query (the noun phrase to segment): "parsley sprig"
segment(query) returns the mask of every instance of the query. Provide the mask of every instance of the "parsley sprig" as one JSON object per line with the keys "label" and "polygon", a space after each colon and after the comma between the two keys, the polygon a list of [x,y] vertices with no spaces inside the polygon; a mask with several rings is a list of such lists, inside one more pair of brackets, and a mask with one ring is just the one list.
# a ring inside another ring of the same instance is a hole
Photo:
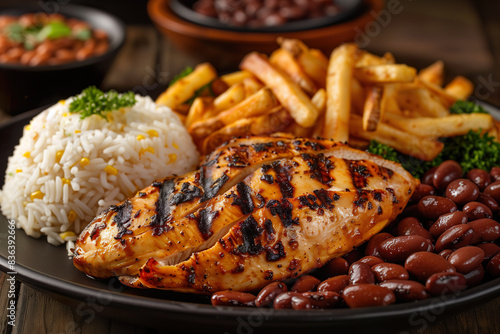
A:
{"label": "parsley sprig", "polygon": [[97,115],[107,120],[106,113],[125,107],[133,106],[136,103],[135,94],[131,91],[121,94],[113,90],[106,92],[103,91],[94,86],[92,86],[83,90],[81,94],[76,97],[71,103],[69,107],[70,113],[81,113],[81,120],[93,115]]}

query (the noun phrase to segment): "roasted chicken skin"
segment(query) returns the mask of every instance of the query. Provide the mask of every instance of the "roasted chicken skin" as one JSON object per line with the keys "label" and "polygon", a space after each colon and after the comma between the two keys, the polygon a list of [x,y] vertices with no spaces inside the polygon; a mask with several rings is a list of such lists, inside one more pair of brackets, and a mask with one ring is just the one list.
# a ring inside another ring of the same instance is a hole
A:
{"label": "roasted chicken skin", "polygon": [[122,283],[135,287],[206,293],[230,289],[245,291],[257,289],[272,281],[292,278],[321,266],[332,258],[343,255],[381,230],[402,211],[418,182],[400,165],[332,141],[320,140],[258,137],[233,140],[206,157],[199,170],[180,177],[163,179],[142,190],[135,196],[103,212],[90,223],[78,238],[74,253],[74,266],[91,276],[98,277],[118,276]]}

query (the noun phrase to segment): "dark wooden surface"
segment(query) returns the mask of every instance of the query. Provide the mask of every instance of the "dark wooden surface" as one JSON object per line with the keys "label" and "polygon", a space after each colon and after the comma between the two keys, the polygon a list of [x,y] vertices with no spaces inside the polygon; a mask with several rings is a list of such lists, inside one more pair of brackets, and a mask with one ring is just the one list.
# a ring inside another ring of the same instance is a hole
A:
{"label": "dark wooden surface", "polygon": [[[442,59],[446,65],[447,80],[458,74],[466,76],[482,89],[476,91],[476,96],[500,106],[500,1],[457,1],[449,0],[439,1],[423,0],[417,1],[403,0],[399,2],[402,9],[396,14],[379,13],[378,28],[374,25],[366,48],[377,53],[391,51],[399,62],[404,62],[419,68],[427,65],[438,59]],[[187,65],[195,65],[193,58],[179,51],[170,43],[157,33],[153,26],[147,22],[142,24],[129,24],[127,42],[103,83],[105,89],[113,88],[121,91],[132,89],[139,93],[155,96],[164,88],[172,77]],[[53,299],[25,284],[17,283],[16,327],[7,325],[8,282],[6,274],[0,273],[0,334],[74,333],[83,334],[108,333],[170,333],[167,322],[163,331],[115,322],[99,316],[89,322],[84,322],[72,308]],[[500,297],[443,319],[428,321],[424,327],[421,323],[409,327],[401,333],[430,333],[434,334],[453,333],[500,333]],[[145,1],[137,1],[135,6],[140,15],[144,16]],[[11,118],[0,110],[0,124]],[[134,5],[127,0],[125,8],[129,11]],[[123,17],[134,18],[132,14],[128,12]],[[12,4],[17,1],[4,0]]]}

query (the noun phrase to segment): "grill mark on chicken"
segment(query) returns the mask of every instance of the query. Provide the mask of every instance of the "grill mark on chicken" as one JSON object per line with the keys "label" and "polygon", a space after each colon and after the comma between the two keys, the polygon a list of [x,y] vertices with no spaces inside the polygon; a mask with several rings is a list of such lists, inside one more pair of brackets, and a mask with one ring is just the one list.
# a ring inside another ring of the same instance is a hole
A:
{"label": "grill mark on chicken", "polygon": [[103,230],[106,226],[105,222],[100,224],[96,224],[93,229],[90,235],[91,240],[95,240],[99,235],[102,229]]}
{"label": "grill mark on chicken", "polygon": [[293,225],[299,225],[299,218],[293,218],[292,216],[293,204],[284,197],[281,202],[277,200],[271,200],[266,204],[266,208],[268,208],[273,216],[278,216],[285,227],[289,227]]}
{"label": "grill mark on chicken", "polygon": [[191,201],[195,198],[202,197],[201,191],[202,190],[197,187],[187,182],[184,182],[179,192],[175,194],[169,204],[172,205],[178,205],[187,202]]}
{"label": "grill mark on chicken", "polygon": [[270,174],[263,174],[260,179],[263,181],[264,181],[269,184],[273,184],[274,182],[274,177]]}
{"label": "grill mark on chicken", "polygon": [[239,182],[236,187],[237,193],[238,194],[232,193],[227,197],[232,197],[233,201],[230,205],[236,205],[240,207],[241,211],[244,215],[249,214],[254,211],[254,206],[251,194],[251,190],[249,186],[243,182]]}
{"label": "grill mark on chicken", "polygon": [[269,143],[260,143],[252,144],[252,146],[256,152],[260,152],[268,150],[273,146],[273,143],[271,142],[267,142]]}
{"label": "grill mark on chicken", "polygon": [[278,184],[283,197],[286,198],[292,198],[293,196],[294,188],[290,181],[291,181],[291,166],[284,166],[278,161],[272,163],[272,167],[275,171],[276,175],[275,179],[277,184]]}
{"label": "grill mark on chicken", "polygon": [[360,208],[364,209],[365,205],[365,201],[366,203],[368,200],[367,196],[367,192],[362,190],[363,189],[358,189],[357,192],[357,198],[353,203],[356,207],[360,207]]}
{"label": "grill mark on chicken", "polygon": [[395,194],[394,189],[390,188],[386,188],[387,191],[391,194],[392,198],[392,203],[395,204],[399,203],[399,202]]}
{"label": "grill mark on chicken", "polygon": [[275,245],[271,247],[269,246],[265,247],[266,253],[266,260],[270,262],[274,262],[286,257],[286,253],[283,245],[281,241],[278,241]]}
{"label": "grill mark on chicken", "polygon": [[164,226],[169,217],[170,213],[170,205],[171,207],[170,199],[173,192],[175,188],[175,184],[173,179],[166,179],[163,183],[160,189],[160,193],[158,198],[155,203],[156,213],[152,218],[150,226],[154,226],[153,235],[160,235],[164,232],[167,232],[173,228],[170,226]]}
{"label": "grill mark on chicken", "polygon": [[200,202],[204,202],[216,196],[220,190],[229,179],[228,175],[224,174],[213,182],[211,178],[206,176],[206,172],[205,167],[202,167],[200,174],[200,182],[204,191],[204,193],[200,201]]}
{"label": "grill mark on chicken", "polygon": [[198,215],[194,214],[194,213],[189,215],[188,218],[195,219],[197,223],[197,227],[205,240],[209,239],[213,234],[211,230],[212,225],[214,220],[219,216],[220,212],[212,210],[208,208],[204,208],[199,211]]}
{"label": "grill mark on chicken", "polygon": [[248,216],[240,225],[240,230],[243,241],[243,245],[239,245],[236,249],[237,253],[241,254],[258,255],[262,250],[262,246],[259,240],[256,244],[255,239],[258,238],[262,233],[264,229],[260,228],[257,222],[253,216]]}
{"label": "grill mark on chicken", "polygon": [[366,166],[365,167],[364,161],[353,161],[345,160],[346,164],[348,165],[354,187],[358,189],[363,188],[367,186],[367,178],[372,177],[372,175]]}
{"label": "grill mark on chicken", "polygon": [[298,199],[300,203],[301,206],[306,206],[310,208],[312,210],[316,210],[320,206],[316,203],[317,197],[311,194],[306,194],[308,195],[299,196]]}
{"label": "grill mark on chicken", "polygon": [[121,239],[124,234],[130,234],[134,233],[130,230],[128,230],[128,226],[129,228],[131,223],[132,204],[129,198],[120,205],[116,206],[110,206],[110,210],[114,211],[116,214],[113,218],[113,222],[116,223],[118,230],[118,234],[113,238],[117,239]]}
{"label": "grill mark on chicken", "polygon": [[334,208],[333,201],[328,195],[328,192],[324,189],[316,189],[318,190],[314,190],[314,193],[321,203],[321,208],[333,209]]}
{"label": "grill mark on chicken", "polygon": [[310,175],[311,179],[314,179],[324,184],[330,185],[332,179],[330,175],[330,170],[334,168],[331,160],[327,158],[322,154],[313,155],[304,153],[300,155],[307,163],[310,170]]}

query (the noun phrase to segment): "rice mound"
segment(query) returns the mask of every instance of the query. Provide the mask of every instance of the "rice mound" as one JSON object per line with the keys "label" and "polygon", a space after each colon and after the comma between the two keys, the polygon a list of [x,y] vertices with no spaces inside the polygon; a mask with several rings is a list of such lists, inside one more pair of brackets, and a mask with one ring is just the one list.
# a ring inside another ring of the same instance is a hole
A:
{"label": "rice mound", "polygon": [[136,95],[136,105],[107,113],[108,120],[96,115],[81,119],[79,114],[70,114],[69,108],[72,98],[60,102],[39,114],[25,127],[22,138],[9,159],[3,188],[0,192],[1,211],[9,219],[14,219],[18,228],[23,228],[28,235],[35,237],[46,235],[48,242],[55,245],[74,240],[87,224],[102,210],[131,196],[157,179],[172,175],[183,174],[194,169],[198,163],[199,155],[193,142],[177,115],[166,106],[157,106],[150,98]]}

